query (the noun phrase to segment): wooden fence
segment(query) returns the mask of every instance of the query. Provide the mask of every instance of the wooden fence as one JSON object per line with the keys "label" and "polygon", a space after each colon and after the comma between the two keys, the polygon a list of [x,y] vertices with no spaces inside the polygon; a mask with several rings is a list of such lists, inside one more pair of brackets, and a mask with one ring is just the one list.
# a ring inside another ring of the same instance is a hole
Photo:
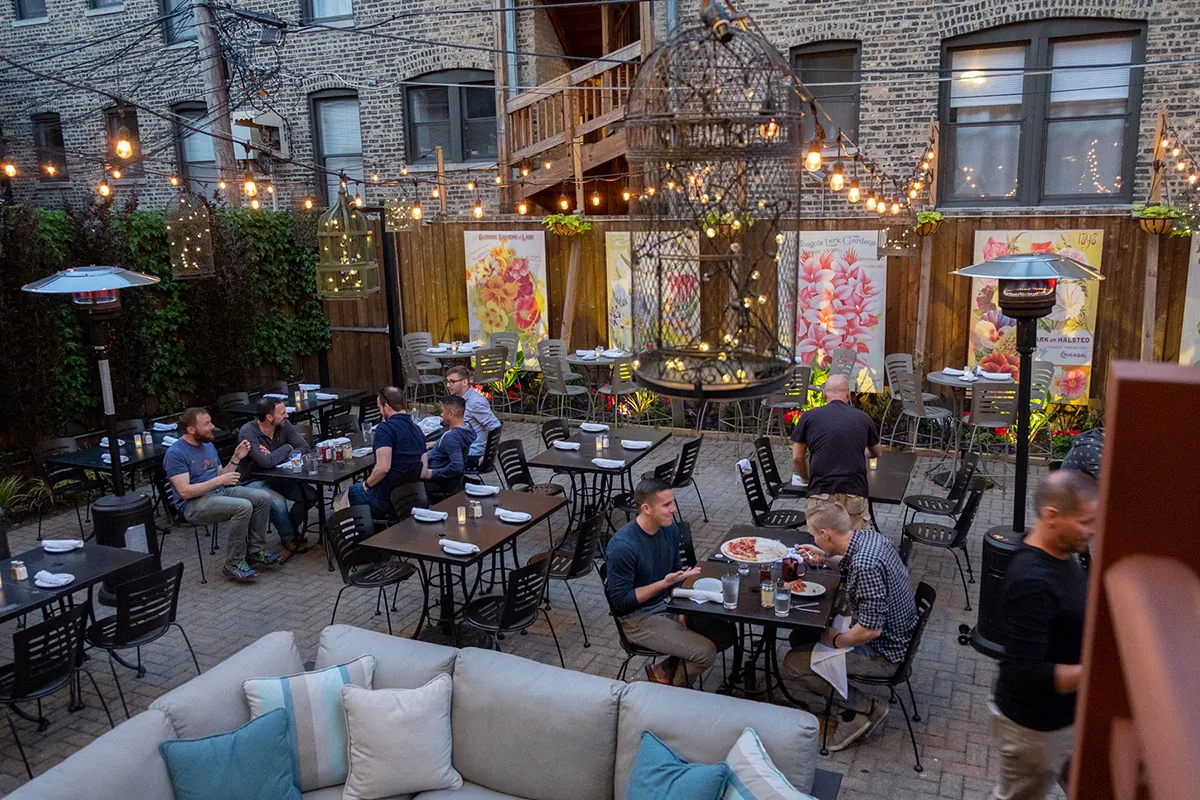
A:
{"label": "wooden fence", "polygon": [[[1101,284],[1093,356],[1092,398],[1102,396],[1110,359],[1139,359],[1146,244],[1148,237],[1129,216],[1119,216],[995,217],[948,218],[932,240],[932,264],[927,341],[928,363],[933,367],[962,365],[966,361],[970,280],[951,274],[952,270],[972,263],[976,230],[1103,230],[1102,271],[1107,279]],[[491,223],[458,221],[423,224],[409,233],[393,234],[398,263],[381,266],[397,271],[404,331],[430,331],[436,340],[468,339],[469,322],[465,283],[464,230],[540,230],[537,219]],[[326,312],[335,330],[329,364],[331,385],[371,389],[391,381],[385,296],[381,293],[361,301],[325,302]],[[572,329],[572,346],[582,348],[604,343],[607,335],[607,301],[604,233],[630,229],[627,218],[596,218],[591,232],[581,237],[580,273]],[[1161,240],[1155,328],[1155,360],[1177,361],[1182,323],[1189,243],[1186,237],[1171,237]],[[887,257],[887,303],[885,352],[915,352],[920,271],[920,253],[911,257]],[[547,232],[546,247],[550,334],[557,336],[561,330],[570,241]],[[804,220],[805,230],[861,230],[874,228],[871,220]]]}

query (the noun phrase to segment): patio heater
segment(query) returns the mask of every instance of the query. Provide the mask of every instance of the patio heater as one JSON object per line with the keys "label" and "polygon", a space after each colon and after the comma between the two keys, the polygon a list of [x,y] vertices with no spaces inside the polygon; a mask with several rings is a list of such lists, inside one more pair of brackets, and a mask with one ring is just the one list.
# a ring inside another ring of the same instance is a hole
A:
{"label": "patio heater", "polygon": [[975,278],[998,279],[997,300],[1002,313],[1016,320],[1016,345],[1019,356],[1019,375],[1016,434],[1017,444],[1013,500],[1014,504],[1012,524],[996,526],[985,533],[983,546],[978,623],[973,630],[964,625],[960,627],[960,643],[966,640],[981,653],[993,657],[1002,655],[1004,645],[999,605],[1007,565],[1027,532],[1025,522],[1029,460],[1030,382],[1033,354],[1037,347],[1037,320],[1050,314],[1056,302],[1057,281],[1062,280],[1103,280],[1098,270],[1065,256],[1054,254],[1023,253],[1008,255],[956,270],[954,274]]}
{"label": "patio heater", "polygon": [[[154,555],[156,566],[158,561],[158,538],[155,534],[153,506],[149,497],[139,493],[125,494],[120,448],[116,431],[116,418],[109,365],[109,344],[112,334],[110,324],[120,313],[119,291],[126,288],[157,284],[158,278],[112,266],[87,265],[65,269],[22,287],[24,291],[39,294],[70,294],[75,309],[80,313],[97,357],[112,473],[113,495],[99,498],[92,505],[95,537],[98,544],[119,547],[126,547],[126,535],[132,528],[143,526],[145,548],[134,547]],[[109,599],[102,590],[101,601]]]}

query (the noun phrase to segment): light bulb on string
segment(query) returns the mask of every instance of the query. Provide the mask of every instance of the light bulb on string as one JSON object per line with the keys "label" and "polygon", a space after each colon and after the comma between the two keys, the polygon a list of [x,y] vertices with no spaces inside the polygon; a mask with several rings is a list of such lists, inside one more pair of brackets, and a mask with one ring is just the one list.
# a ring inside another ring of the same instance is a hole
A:
{"label": "light bulb on string", "polygon": [[112,177],[116,180],[120,180],[123,174],[120,169],[114,169],[111,171]]}
{"label": "light bulb on string", "polygon": [[436,199],[440,199],[440,188],[436,186],[432,188],[431,193],[432,198]]}
{"label": "light bulb on string", "polygon": [[520,175],[523,177],[527,177],[530,171],[528,166],[522,166],[520,170]]}
{"label": "light bulb on string", "polygon": [[274,185],[270,183],[266,185],[266,191],[270,194],[274,194],[276,190],[274,186]]}
{"label": "light bulb on string", "polygon": [[1180,159],[1175,166],[1176,171],[1183,172],[1187,166],[1186,161]]}
{"label": "light bulb on string", "polygon": [[901,204],[897,201],[893,200],[890,207],[890,211],[893,216],[895,216],[899,214],[901,210]]}
{"label": "light bulb on string", "polygon": [[768,140],[776,138],[779,134],[780,130],[780,125],[773,116],[770,120],[764,123],[759,126],[759,132],[761,137]]}
{"label": "light bulb on string", "polygon": [[179,186],[179,178],[175,175],[171,175],[169,178],[169,184],[174,187]]}
{"label": "light bulb on string", "polygon": [[408,169],[407,165],[402,165],[400,170],[400,174],[403,176],[407,176],[408,174]]}
{"label": "light bulb on string", "polygon": [[17,168],[11,161],[5,160],[2,165],[2,169],[5,177],[10,178],[17,176]]}
{"label": "light bulb on string", "polygon": [[310,197],[305,197],[303,201],[303,205],[306,210],[311,210],[314,206],[314,200]]}
{"label": "light bulb on string", "polygon": [[567,197],[563,196],[559,201],[559,205],[560,209],[564,212],[570,210],[570,202]]}
{"label": "light bulb on string", "polygon": [[1165,136],[1161,139],[1160,144],[1164,150],[1170,147],[1171,140],[1169,136]]}
{"label": "light bulb on string", "polygon": [[226,190],[227,186],[226,180],[222,179],[218,181],[217,187],[222,191]]}
{"label": "light bulb on string", "polygon": [[1200,175],[1194,172],[1189,174],[1187,178],[1187,182],[1192,185],[1195,185],[1200,178]]}
{"label": "light bulb on string", "polygon": [[821,149],[822,145],[818,138],[814,138],[811,142],[805,158],[805,167],[808,171],[813,172],[819,170],[822,162]]}
{"label": "light bulb on string", "polygon": [[378,172],[377,171],[372,173],[372,180],[375,184],[380,182],[380,176]]}
{"label": "light bulb on string", "polygon": [[112,190],[106,179],[101,179],[97,187],[97,192],[103,197],[107,198],[111,196]]}
{"label": "light bulb on string", "polygon": [[855,203],[859,202],[861,195],[860,189],[857,180],[852,180],[847,191],[847,200],[851,203]]}
{"label": "light bulb on string", "polygon": [[877,203],[875,209],[878,214],[882,215],[886,212],[887,206],[887,202],[886,198],[881,197]]}
{"label": "light bulb on string", "polygon": [[840,191],[844,188],[845,184],[844,168],[840,159],[833,164],[830,171],[829,178],[829,186],[834,191]]}
{"label": "light bulb on string", "polygon": [[502,177],[499,173],[494,178],[494,183],[498,186],[502,185]]}
{"label": "light bulb on string", "polygon": [[547,160],[543,162],[543,168],[548,171],[552,169],[553,164],[551,160]]}
{"label": "light bulb on string", "polygon": [[914,188],[909,190],[908,195],[910,199],[915,199],[918,195],[918,191]]}
{"label": "light bulb on string", "polygon": [[133,146],[129,132],[124,126],[118,131],[114,147],[114,152],[119,158],[128,159],[132,157],[133,153]]}
{"label": "light bulb on string", "polygon": [[646,195],[652,196],[656,193],[656,189],[653,185],[646,188]]}
{"label": "light bulb on string", "polygon": [[1176,144],[1172,149],[1171,153],[1172,157],[1178,157],[1182,151],[1180,147]]}
{"label": "light bulb on string", "polygon": [[873,190],[869,190],[865,201],[865,205],[868,210],[874,211],[877,205],[877,201]]}
{"label": "light bulb on string", "polygon": [[[258,192],[258,187],[251,173],[246,172],[244,176],[243,189],[245,195],[252,198],[257,196]],[[343,181],[343,186],[345,186]]]}
{"label": "light bulb on string", "polygon": [[260,202],[256,197],[250,201],[250,208],[253,210],[259,210],[261,206]]}
{"label": "light bulb on string", "polygon": [[353,202],[356,207],[363,207],[365,201],[361,194],[357,193],[356,192]]}
{"label": "light bulb on string", "polygon": [[517,210],[519,215],[527,215],[529,208],[528,203],[522,200],[517,206]]}
{"label": "light bulb on string", "polygon": [[627,202],[631,199],[631,193],[628,189],[624,189],[621,194],[623,200]]}
{"label": "light bulb on string", "polygon": [[930,147],[926,153],[924,160],[931,162],[935,160],[936,154],[934,148]]}
{"label": "light bulb on string", "polygon": [[410,215],[413,220],[421,220],[423,215],[420,200],[415,200],[410,210]]}
{"label": "light bulb on string", "polygon": [[918,191],[922,189],[924,185],[921,180],[913,181],[912,187]]}
{"label": "light bulb on string", "polygon": [[466,189],[469,191],[475,191],[477,187],[476,183],[472,180],[468,180],[466,184]]}
{"label": "light bulb on string", "polygon": [[478,219],[482,218],[484,213],[484,209],[481,201],[477,200],[474,205],[472,213],[475,218]]}
{"label": "light bulb on string", "polygon": [[591,200],[593,207],[598,207],[601,203],[601,198],[598,192],[594,192],[591,198]]}

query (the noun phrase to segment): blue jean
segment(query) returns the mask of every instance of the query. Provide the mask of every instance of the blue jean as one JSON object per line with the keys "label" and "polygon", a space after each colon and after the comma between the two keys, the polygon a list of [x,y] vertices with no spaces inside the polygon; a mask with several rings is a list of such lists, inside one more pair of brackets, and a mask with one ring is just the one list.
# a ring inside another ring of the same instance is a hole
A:
{"label": "blue jean", "polygon": [[372,489],[366,487],[365,483],[354,483],[349,490],[349,500],[351,505],[366,505],[370,507],[373,513],[384,517],[388,516],[391,512],[389,499],[379,497]]}
{"label": "blue jean", "polygon": [[290,481],[275,481],[259,480],[247,484],[248,488],[266,491],[271,496],[270,509],[270,519],[282,542],[294,540],[296,534],[295,528],[289,513],[289,501],[307,504],[311,498],[302,484]]}

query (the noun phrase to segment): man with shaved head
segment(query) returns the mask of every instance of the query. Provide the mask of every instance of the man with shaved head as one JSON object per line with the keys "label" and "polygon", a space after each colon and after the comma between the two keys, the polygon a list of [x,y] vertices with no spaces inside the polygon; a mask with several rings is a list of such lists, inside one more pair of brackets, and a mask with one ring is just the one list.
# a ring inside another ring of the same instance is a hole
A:
{"label": "man with shaved head", "polygon": [[[808,514],[827,504],[839,504],[850,514],[852,530],[869,529],[867,457],[877,457],[882,450],[876,425],[868,415],[852,406],[849,381],[843,375],[830,375],[823,388],[826,405],[802,413],[793,431],[793,463],[795,472],[807,484]],[[811,462],[805,460],[810,452]]]}
{"label": "man with shaved head", "polygon": [[1036,494],[1037,519],[1006,571],[1001,604],[1002,624],[1007,640],[995,689],[992,732],[993,750],[1001,754],[1000,778],[992,793],[993,800],[1041,800],[1056,781],[1064,787],[1074,740],[1076,693],[1081,673],[1081,655],[1086,598],[1087,576],[1077,557],[1087,551],[1096,514],[1096,483],[1088,474],[1065,469],[1049,473],[1039,484]]}

